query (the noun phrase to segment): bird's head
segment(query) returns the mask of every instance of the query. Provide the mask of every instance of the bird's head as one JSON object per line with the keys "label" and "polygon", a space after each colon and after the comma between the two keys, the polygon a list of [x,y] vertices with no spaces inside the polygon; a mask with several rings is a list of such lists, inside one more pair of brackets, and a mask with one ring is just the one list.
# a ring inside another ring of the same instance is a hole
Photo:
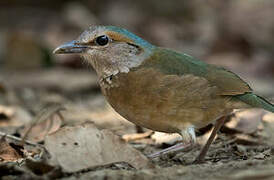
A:
{"label": "bird's head", "polygon": [[129,72],[130,68],[139,66],[143,60],[150,56],[154,47],[154,46],[149,43],[141,38],[130,32],[125,29],[112,26],[92,26],[87,30],[82,33],[76,40],[66,43],[56,48],[53,52],[56,54],[79,53],[87,62],[92,64],[97,73],[101,77],[105,77],[110,75],[114,75],[120,72],[125,73]]}

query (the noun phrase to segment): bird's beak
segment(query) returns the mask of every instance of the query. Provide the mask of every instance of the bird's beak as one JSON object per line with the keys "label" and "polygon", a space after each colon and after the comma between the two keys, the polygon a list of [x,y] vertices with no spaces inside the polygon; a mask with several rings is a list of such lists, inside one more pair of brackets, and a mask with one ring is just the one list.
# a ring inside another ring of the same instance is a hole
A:
{"label": "bird's beak", "polygon": [[70,41],[72,42],[68,42],[62,45],[61,45],[54,50],[53,53],[56,54],[60,54],[77,53],[83,53],[87,50],[88,46],[80,43],[76,41]]}

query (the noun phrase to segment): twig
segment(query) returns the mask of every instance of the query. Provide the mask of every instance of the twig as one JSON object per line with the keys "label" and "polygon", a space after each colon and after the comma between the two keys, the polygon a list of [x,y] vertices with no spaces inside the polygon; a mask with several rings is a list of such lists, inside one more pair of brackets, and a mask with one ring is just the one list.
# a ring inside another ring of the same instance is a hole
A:
{"label": "twig", "polygon": [[[19,142],[22,142],[23,139],[15,136],[11,135],[1,132],[0,131],[0,136],[8,138]],[[37,146],[41,147],[41,145],[27,140],[25,140],[25,143],[32,146]]]}

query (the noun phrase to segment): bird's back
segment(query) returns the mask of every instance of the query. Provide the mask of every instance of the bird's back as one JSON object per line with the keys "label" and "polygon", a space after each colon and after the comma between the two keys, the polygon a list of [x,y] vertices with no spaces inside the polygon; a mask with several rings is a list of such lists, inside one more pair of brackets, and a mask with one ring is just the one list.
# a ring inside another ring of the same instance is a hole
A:
{"label": "bird's back", "polygon": [[274,112],[274,105],[270,103],[265,99],[253,93],[249,85],[236,74],[223,68],[203,62],[188,55],[175,52],[171,50],[159,48],[155,51],[154,55],[143,64],[145,66],[151,66],[155,67],[159,69],[166,74],[175,74],[179,75],[190,74],[200,77],[206,78],[211,86],[215,86],[218,90],[217,94],[225,96],[232,96],[232,101],[231,106],[234,108],[248,108],[246,107],[262,108],[270,112]]}
{"label": "bird's back", "polygon": [[167,74],[171,74],[180,76],[188,74],[191,74],[197,77],[206,78],[211,86],[216,86],[218,89],[218,95],[234,95],[243,94],[247,92],[252,92],[252,90],[246,82],[242,80],[239,76],[221,67],[215,66],[216,65],[211,65],[185,54],[181,54],[171,50],[161,48],[157,48],[152,56],[143,63],[143,66],[148,67],[152,67],[156,69],[159,69],[162,73]]}

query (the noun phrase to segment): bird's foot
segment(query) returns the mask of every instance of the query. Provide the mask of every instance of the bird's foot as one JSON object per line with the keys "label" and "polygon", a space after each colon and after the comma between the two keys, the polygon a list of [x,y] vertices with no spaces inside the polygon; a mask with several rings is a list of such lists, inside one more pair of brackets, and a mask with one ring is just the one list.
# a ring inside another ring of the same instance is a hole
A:
{"label": "bird's foot", "polygon": [[168,148],[164,149],[161,151],[148,155],[147,157],[152,159],[160,156],[174,152],[183,151],[188,151],[192,149],[193,145],[193,143],[179,143],[177,144],[172,146]]}

